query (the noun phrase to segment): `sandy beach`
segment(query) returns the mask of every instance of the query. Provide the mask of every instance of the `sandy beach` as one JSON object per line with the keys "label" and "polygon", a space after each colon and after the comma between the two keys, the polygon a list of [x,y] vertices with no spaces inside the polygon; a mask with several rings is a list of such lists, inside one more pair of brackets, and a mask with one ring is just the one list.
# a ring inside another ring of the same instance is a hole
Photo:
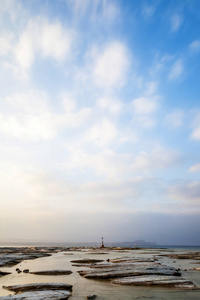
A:
{"label": "sandy beach", "polygon": [[0,258],[0,299],[23,299],[44,299],[84,299],[128,299],[200,299],[200,251],[181,249],[153,249],[141,248],[137,249],[115,248],[106,248],[102,249],[89,247],[90,248],[42,247],[1,247]]}

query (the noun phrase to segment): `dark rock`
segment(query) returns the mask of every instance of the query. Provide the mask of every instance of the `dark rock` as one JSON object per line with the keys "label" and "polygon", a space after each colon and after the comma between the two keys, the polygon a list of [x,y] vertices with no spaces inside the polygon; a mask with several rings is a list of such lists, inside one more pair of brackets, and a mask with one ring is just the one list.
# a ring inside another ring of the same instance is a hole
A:
{"label": "dark rock", "polygon": [[25,269],[24,268],[23,273],[29,273],[29,269]]}
{"label": "dark rock", "polygon": [[73,263],[84,264],[89,264],[102,262],[105,260],[95,259],[80,259],[78,260],[74,260],[70,261]]}
{"label": "dark rock", "polygon": [[45,271],[40,271],[30,272],[30,274],[39,275],[69,275],[73,272],[70,270],[43,270]]}
{"label": "dark rock", "polygon": [[108,254],[108,252],[89,252],[90,255],[103,255]]}
{"label": "dark rock", "polygon": [[4,272],[0,271],[0,277],[11,274],[12,273],[6,272]]}
{"label": "dark rock", "polygon": [[180,254],[163,254],[158,256],[163,256],[171,258],[180,259],[189,259],[196,260],[200,260],[200,252],[192,252],[194,253]]}
{"label": "dark rock", "polygon": [[88,298],[86,299],[90,299],[91,300],[96,298],[98,296],[93,294],[86,297]]}

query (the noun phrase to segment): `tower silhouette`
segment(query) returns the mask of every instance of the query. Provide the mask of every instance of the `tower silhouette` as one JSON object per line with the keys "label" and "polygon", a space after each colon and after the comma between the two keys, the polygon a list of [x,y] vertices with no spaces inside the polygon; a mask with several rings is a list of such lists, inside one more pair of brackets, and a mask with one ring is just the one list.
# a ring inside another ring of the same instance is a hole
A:
{"label": "tower silhouette", "polygon": [[104,248],[103,236],[102,238],[102,243],[100,248]]}

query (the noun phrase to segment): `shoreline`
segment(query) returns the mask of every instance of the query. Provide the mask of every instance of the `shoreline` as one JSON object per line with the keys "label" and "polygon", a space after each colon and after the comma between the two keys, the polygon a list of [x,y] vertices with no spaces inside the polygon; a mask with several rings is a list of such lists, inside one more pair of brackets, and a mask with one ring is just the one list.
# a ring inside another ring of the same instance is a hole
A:
{"label": "shoreline", "polygon": [[[14,293],[1,287],[6,286],[33,284],[50,283],[54,286],[59,283],[71,284],[73,287],[73,292],[68,295],[71,299],[79,299],[77,295],[91,290],[101,294],[103,289],[108,289],[108,297],[98,299],[111,299],[109,295],[110,292],[108,288],[117,290],[126,294],[126,299],[129,299],[129,294],[131,290],[135,291],[140,295],[147,285],[154,293],[161,290],[164,295],[170,290],[172,294],[178,291],[181,293],[186,290],[192,296],[195,291],[200,297],[200,283],[199,274],[200,252],[187,249],[176,249],[140,247],[136,248],[124,247],[105,247],[103,248],[95,247],[27,247],[0,247],[0,271],[12,273],[0,277],[0,299]],[[33,299],[30,294],[25,299]],[[8,259],[6,264],[1,263],[6,261],[6,256]],[[60,297],[58,292],[56,297]],[[51,294],[55,297],[55,293]],[[16,270],[19,269],[20,273]]]}
{"label": "shoreline", "polygon": [[[51,242],[53,243],[0,243],[0,249],[3,248],[28,248],[32,247],[39,248],[96,248],[96,249],[100,248],[100,247],[99,243],[93,243],[95,244],[90,243],[88,243],[92,245],[88,245],[83,243],[55,243]],[[135,248],[135,244],[134,246],[121,246],[117,245],[117,243],[111,246],[111,245],[105,243],[105,248],[111,248],[109,249],[116,248],[128,248],[132,249],[137,248],[146,249],[182,249],[187,250],[196,249],[200,251],[200,245],[149,245],[137,245]]]}

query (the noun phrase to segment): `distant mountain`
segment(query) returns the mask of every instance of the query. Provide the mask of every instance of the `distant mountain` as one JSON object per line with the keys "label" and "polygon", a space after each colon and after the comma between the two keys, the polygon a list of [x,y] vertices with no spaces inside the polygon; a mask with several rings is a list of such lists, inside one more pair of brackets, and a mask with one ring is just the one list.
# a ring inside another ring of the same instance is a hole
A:
{"label": "distant mountain", "polygon": [[142,245],[140,246],[144,245],[146,245],[149,246],[147,245],[156,246],[157,245],[156,242],[147,242],[143,240],[137,240],[132,242],[138,245]]}
{"label": "distant mountain", "polygon": [[157,245],[156,242],[147,242],[143,240],[134,240],[136,241],[120,242],[105,242],[105,246],[122,247],[130,247],[141,246],[146,247],[151,246],[155,246]]}

